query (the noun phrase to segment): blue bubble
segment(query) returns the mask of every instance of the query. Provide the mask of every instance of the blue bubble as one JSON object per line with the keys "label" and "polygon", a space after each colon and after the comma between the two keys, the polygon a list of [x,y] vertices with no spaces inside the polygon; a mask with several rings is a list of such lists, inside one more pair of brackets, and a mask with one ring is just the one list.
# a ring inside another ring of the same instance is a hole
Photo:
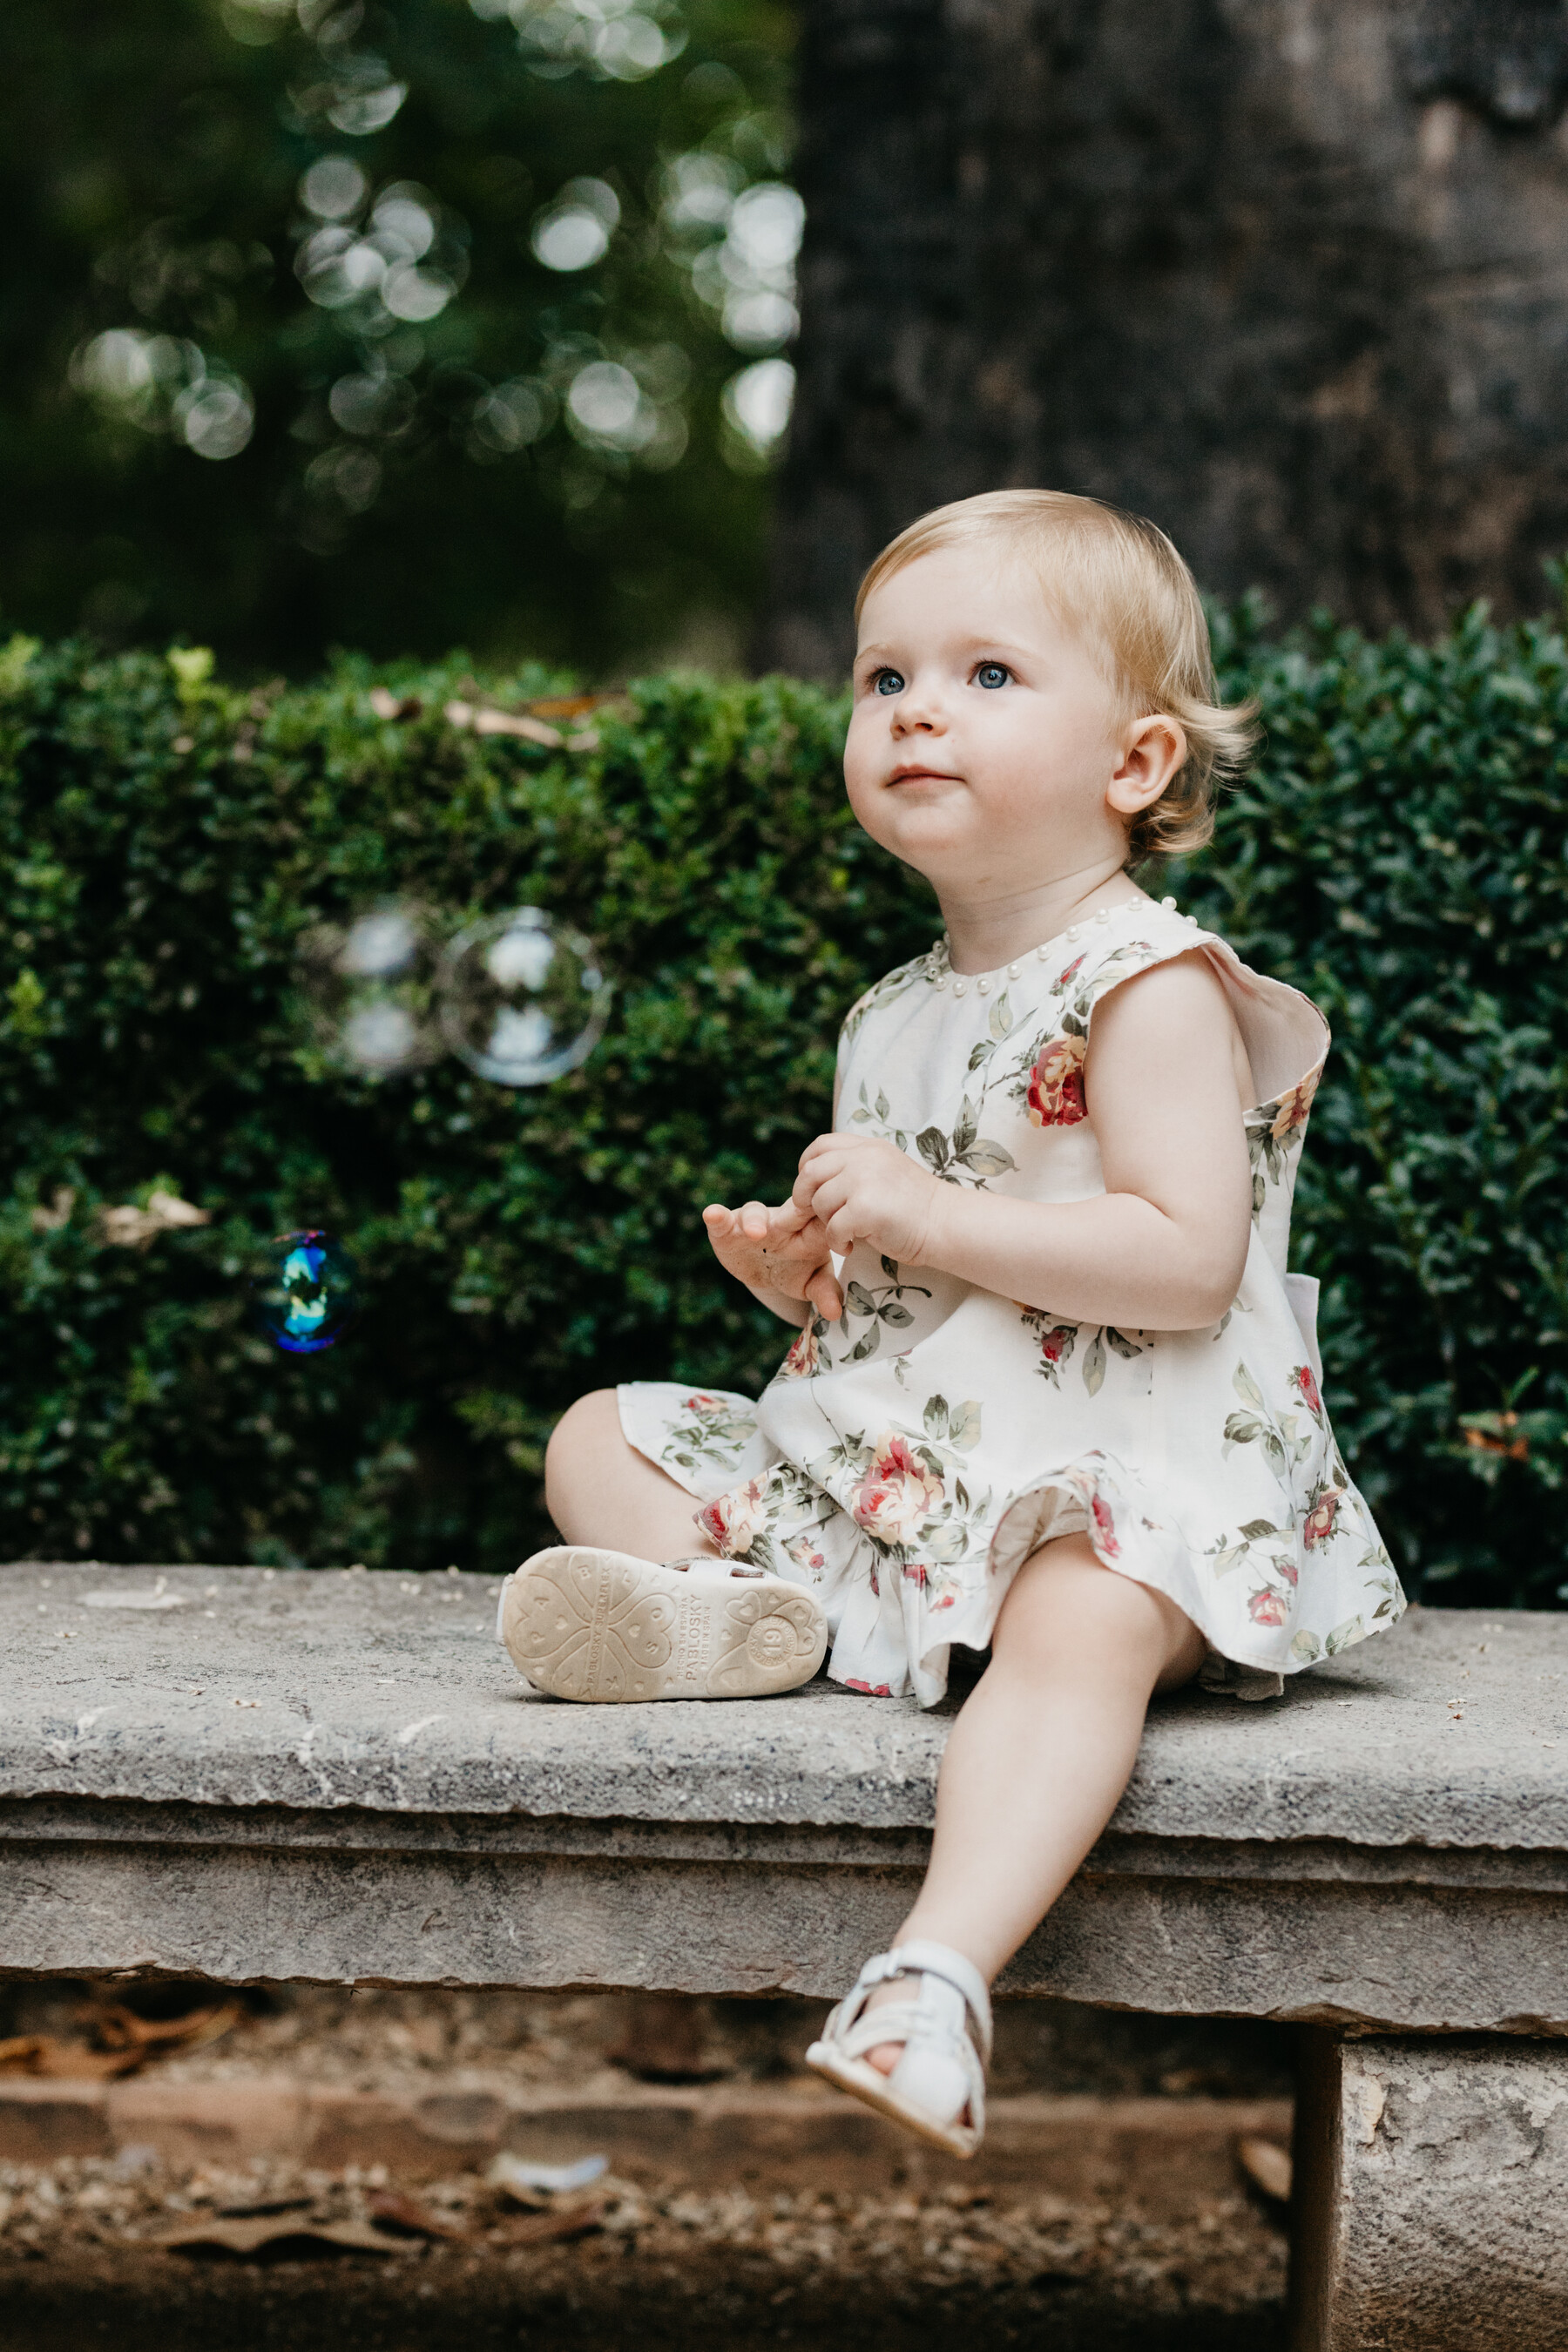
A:
{"label": "blue bubble", "polygon": [[318,1228],[281,1234],[268,1245],[266,1267],[256,1286],[261,1326],[277,1347],[288,1353],[316,1354],[333,1345],[348,1329],[358,1314],[357,1268],[350,1254]]}

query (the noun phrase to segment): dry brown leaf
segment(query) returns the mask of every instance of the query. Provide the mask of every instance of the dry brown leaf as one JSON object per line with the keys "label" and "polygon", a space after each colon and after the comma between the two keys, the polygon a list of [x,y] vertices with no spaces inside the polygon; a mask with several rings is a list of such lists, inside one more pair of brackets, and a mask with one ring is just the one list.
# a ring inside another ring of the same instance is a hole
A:
{"label": "dry brown leaf", "polygon": [[78,1195],[69,1188],[58,1187],[53,1193],[52,1205],[47,1208],[42,1206],[35,1207],[29,1215],[33,1230],[41,1233],[61,1230],[68,1222]]}
{"label": "dry brown leaf", "polygon": [[1289,2203],[1292,2185],[1292,2160],[1289,2150],[1264,2137],[1247,2136],[1238,2138],[1236,2152],[1242,2169],[1249,2180],[1266,2196],[1279,2203]]}
{"label": "dry brown leaf", "polygon": [[489,2234],[491,2242],[508,2247],[574,2240],[600,2229],[607,2201],[602,2198],[594,2198],[543,2212],[524,2215],[498,2226]]}
{"label": "dry brown leaf", "polygon": [[143,2057],[161,2048],[183,2048],[201,2046],[222,2037],[243,2019],[245,2006],[237,2000],[201,2007],[170,2020],[145,2020],[122,2003],[95,2002],[82,2012],[83,2022],[91,2025],[98,2043],[111,2051],[130,2050]]}
{"label": "dry brown leaf", "polygon": [[581,694],[574,696],[535,698],[526,706],[528,712],[534,717],[546,719],[563,719],[579,717],[602,706],[609,698],[593,694]]}
{"label": "dry brown leaf", "polygon": [[372,2191],[366,2202],[373,2217],[384,2225],[395,2231],[453,2242],[467,2242],[469,2234],[466,2230],[437,2216],[411,2197],[395,2190]]}
{"label": "dry brown leaf", "polygon": [[87,2042],[47,2034],[12,2037],[0,2042],[0,2074],[58,2080],[106,2080],[134,2071],[142,2063],[142,2053],[137,2050],[97,2051]]}
{"label": "dry brown leaf", "polygon": [[113,1245],[146,1248],[162,1232],[210,1225],[210,1214],[175,1195],[158,1189],[152,1193],[144,1209],[131,1203],[104,1207],[98,1213],[101,1239]]}
{"label": "dry brown leaf", "polygon": [[150,2242],[166,2250],[195,2252],[211,2251],[243,2256],[289,2242],[386,2255],[412,2252],[412,2242],[385,2234],[366,2222],[355,2221],[321,2221],[296,2212],[250,2218],[213,2217],[178,2224],[159,2233]]}

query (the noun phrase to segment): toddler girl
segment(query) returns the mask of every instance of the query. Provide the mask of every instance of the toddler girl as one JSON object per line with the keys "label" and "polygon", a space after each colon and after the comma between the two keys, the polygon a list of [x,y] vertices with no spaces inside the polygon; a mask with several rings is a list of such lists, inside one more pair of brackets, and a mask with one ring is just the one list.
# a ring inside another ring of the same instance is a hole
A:
{"label": "toddler girl", "polygon": [[832,1130],[808,1146],[789,1202],[704,1211],[714,1252],[798,1334],[763,1400],[648,1382],[581,1399],[551,1441],[546,1492],[566,1545],[528,1561],[504,1590],[501,1627],[516,1664],[542,1690],[587,1700],[762,1694],[828,1674],[872,1697],[942,1698],[952,1643],[992,1653],[945,1748],[930,1871],[895,1949],[872,1959],[807,2056],[818,2071],[959,2155],[980,2143],[990,1982],[1062,1890],[1110,1816],[1132,1769],[1150,1696],[1191,1680],[1248,1699],[1398,1617],[1404,1601],[1386,1551],[1339,1454],[1320,1399],[1314,1283],[1286,1272],[1291,1186],[1329,1035],[1317,1009],[1130,878],[1141,860],[1205,840],[1215,777],[1245,759],[1248,715],[1216,707],[1206,627],[1191,574],[1159,530],[1089,499],[1011,490],[942,508],[896,538],[865,580],[845,776],[860,825],[934,887],[946,936],[871,989],[844,1023]]}

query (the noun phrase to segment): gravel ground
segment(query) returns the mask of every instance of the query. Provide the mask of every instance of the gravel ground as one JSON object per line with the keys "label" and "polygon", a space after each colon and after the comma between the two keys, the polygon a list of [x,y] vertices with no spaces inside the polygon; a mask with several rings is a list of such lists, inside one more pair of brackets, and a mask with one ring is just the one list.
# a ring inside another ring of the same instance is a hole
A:
{"label": "gravel ground", "polygon": [[[0,2164],[0,2305],[4,2352],[79,2352],[102,2340],[125,2352],[738,2352],[807,2342],[826,2352],[930,2352],[968,2329],[989,2346],[1024,2344],[1073,2352],[1280,2352],[1286,2245],[1278,2210],[1239,2187],[1171,2220],[1125,2201],[1109,2204],[957,2188],[925,2196],[706,2193],[673,2182],[603,2180],[588,2196],[598,2210],[584,2233],[562,2242],[516,2242],[530,2217],[472,2173],[415,2187],[376,2168],[326,2175],[262,2159],[242,2171],[168,2171],[132,2148],[114,2159],[66,2159],[46,2168]],[[627,2002],[600,1996],[270,1988],[223,2039],[157,2057],[146,2079],[207,2082],[285,2077],[389,2095],[554,2085],[589,2095],[626,2084],[612,2054],[640,2029]],[[1268,2029],[1132,2017],[1032,2001],[999,2009],[995,2091],[1276,2096],[1289,2090],[1289,2039]],[[288,2221],[374,2227],[375,2200],[403,2190],[461,2240],[389,2239],[384,2253],[288,2240],[254,2255],[164,2249],[159,2236],[197,2218],[284,2205]],[[731,2081],[787,2082],[822,2014],[820,2003],[779,2000],[700,2004],[700,2073]],[[0,2031],[83,2035],[85,1985],[12,1985],[0,1989]],[[114,1988],[147,2014],[210,1999],[202,1987]]]}
{"label": "gravel ground", "polygon": [[1171,2225],[1128,2210],[1047,2198],[1004,2199],[958,2188],[923,2199],[704,2193],[606,2179],[580,2202],[574,2221],[598,2209],[595,2227],[567,2243],[508,2242],[531,2219],[472,2174],[409,2191],[434,2220],[465,2233],[462,2244],[390,2237],[385,2255],[304,2246],[297,2237],[253,2257],[165,2250],[158,2236],[198,2218],[287,2206],[273,2225],[374,2221],[378,2197],[397,2187],[382,2168],[325,2175],[275,2163],[172,2176],[131,2158],[65,2160],[47,2168],[0,2165],[0,2292],[8,2352],[69,2352],[108,2331],[119,2347],[205,2346],[323,2347],[351,2323],[354,2346],[456,2347],[670,2344],[721,2347],[816,2336],[820,2347],[912,2347],[947,2341],[955,2324],[984,2326],[988,2342],[1049,2341],[1053,2350],[1240,2346],[1268,2352],[1281,2340],[1285,2240],[1260,2206],[1237,2191]]}

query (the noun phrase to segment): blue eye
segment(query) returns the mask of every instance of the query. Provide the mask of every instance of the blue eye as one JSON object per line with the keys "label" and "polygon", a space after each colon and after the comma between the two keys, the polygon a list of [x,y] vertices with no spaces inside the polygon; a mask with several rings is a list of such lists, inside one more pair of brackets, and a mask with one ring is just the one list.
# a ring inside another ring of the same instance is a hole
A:
{"label": "blue eye", "polygon": [[977,684],[985,688],[994,690],[1009,682],[1010,673],[1004,665],[993,662],[985,662],[979,666],[975,674]]}
{"label": "blue eye", "polygon": [[890,695],[901,692],[906,685],[901,674],[889,668],[883,668],[875,675],[874,690],[879,695]]}

